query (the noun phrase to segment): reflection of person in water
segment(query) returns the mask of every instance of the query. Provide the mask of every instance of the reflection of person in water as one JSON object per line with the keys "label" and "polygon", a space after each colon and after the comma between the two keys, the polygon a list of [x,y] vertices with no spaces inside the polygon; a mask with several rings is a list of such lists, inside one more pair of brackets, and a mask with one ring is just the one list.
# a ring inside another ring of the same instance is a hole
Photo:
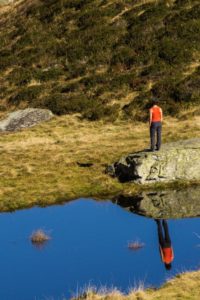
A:
{"label": "reflection of person in water", "polygon": [[[174,257],[173,249],[171,244],[171,240],[169,235],[168,226],[166,220],[162,220],[162,226],[161,224],[161,220],[157,220],[159,219],[155,220],[157,224],[158,234],[159,242],[159,246],[160,250],[161,258],[164,264],[166,269],[169,270],[171,269],[171,262],[173,261]],[[163,230],[164,228],[164,236],[163,234]],[[163,228],[162,227],[163,224]]]}

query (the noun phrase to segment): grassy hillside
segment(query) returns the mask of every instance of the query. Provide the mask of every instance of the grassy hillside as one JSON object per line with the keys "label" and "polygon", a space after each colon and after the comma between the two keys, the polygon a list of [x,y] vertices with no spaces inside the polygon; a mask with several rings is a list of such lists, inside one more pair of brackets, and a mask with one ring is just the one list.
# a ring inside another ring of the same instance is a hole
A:
{"label": "grassy hillside", "polygon": [[[129,196],[151,187],[134,184],[131,182],[121,183],[116,179],[105,174],[105,167],[116,161],[123,155],[149,147],[149,134],[148,125],[140,122],[135,124],[131,121],[127,121],[118,120],[112,123],[105,123],[101,121],[92,122],[85,120],[81,120],[74,116],[66,115],[64,116],[56,117],[49,121],[32,128],[26,129],[19,132],[0,135],[0,169],[1,173],[0,180],[0,211],[7,211],[35,205],[47,205],[84,197],[111,199],[115,195],[121,193]],[[194,137],[200,137],[200,117],[196,116],[188,120],[179,120],[169,117],[165,118],[163,125],[163,142],[167,142]],[[192,182],[176,182],[168,186],[158,184],[154,188],[165,188],[170,187],[183,188]],[[200,184],[200,182],[193,182],[195,184]]]}
{"label": "grassy hillside", "polygon": [[199,0],[63,0],[16,0],[9,10],[1,11],[0,22],[0,110],[5,110],[17,107],[48,107],[58,115],[77,112],[89,120],[108,118],[112,120],[118,117],[144,120],[146,116],[146,110],[152,97],[158,97],[167,114],[176,115],[183,109],[200,103],[200,5]]}

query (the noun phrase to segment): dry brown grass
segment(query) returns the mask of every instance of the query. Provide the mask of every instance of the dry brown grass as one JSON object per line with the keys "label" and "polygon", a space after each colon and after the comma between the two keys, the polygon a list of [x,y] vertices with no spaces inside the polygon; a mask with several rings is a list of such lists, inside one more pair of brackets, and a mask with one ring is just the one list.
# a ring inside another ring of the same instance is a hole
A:
{"label": "dry brown grass", "polygon": [[145,244],[137,240],[135,241],[133,241],[128,243],[128,248],[131,250],[139,250],[145,246]]}
{"label": "dry brown grass", "polygon": [[34,244],[40,245],[43,244],[49,240],[50,240],[50,237],[44,230],[40,229],[36,230],[38,231],[33,232],[31,236],[30,237],[31,242]]}
{"label": "dry brown grass", "polygon": [[179,299],[184,300],[200,300],[200,271],[197,272],[187,272],[177,276],[173,279],[170,280],[164,284],[161,288],[157,289],[145,289],[142,285],[132,291],[127,295],[121,293],[115,289],[110,292],[105,289],[97,291],[94,289],[89,288],[84,294],[73,299],[80,300],[129,300],[175,300]]}
{"label": "dry brown grass", "polygon": [[[1,189],[0,198],[0,210],[3,211],[36,205],[44,205],[61,202],[67,200],[82,197],[108,197],[122,191],[131,192],[137,191],[138,186],[129,183],[123,184],[119,183],[116,179],[111,178],[104,173],[105,166],[119,159],[122,155],[149,147],[149,131],[148,124],[119,120],[112,124],[101,121],[97,122],[82,121],[76,116],[69,116],[56,117],[50,121],[30,129],[26,129],[19,132],[0,135],[0,151],[1,155],[0,168],[0,185]],[[166,118],[163,125],[163,142],[168,142],[180,139],[184,139],[200,136],[200,116],[194,116],[189,119],[181,120],[170,118]],[[81,167],[84,163],[87,167]]]}

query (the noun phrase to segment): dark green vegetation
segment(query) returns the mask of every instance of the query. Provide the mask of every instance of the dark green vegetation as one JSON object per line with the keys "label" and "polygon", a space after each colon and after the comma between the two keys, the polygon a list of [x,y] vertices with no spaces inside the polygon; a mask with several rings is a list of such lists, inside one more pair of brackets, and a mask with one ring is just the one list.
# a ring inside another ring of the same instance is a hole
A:
{"label": "dark green vegetation", "polygon": [[[14,5],[11,9],[0,16],[0,84],[1,110],[14,106],[48,107],[58,115],[77,112],[89,120],[94,120],[112,117],[112,121],[119,116],[142,120],[146,118],[146,110],[152,97],[159,98],[167,114],[176,115],[182,109],[188,109],[192,105],[198,105],[200,100],[200,65],[199,61],[200,53],[200,4],[198,0],[170,0],[166,1],[140,0],[38,0],[30,1],[24,0]],[[137,116],[138,109],[143,112]]]}

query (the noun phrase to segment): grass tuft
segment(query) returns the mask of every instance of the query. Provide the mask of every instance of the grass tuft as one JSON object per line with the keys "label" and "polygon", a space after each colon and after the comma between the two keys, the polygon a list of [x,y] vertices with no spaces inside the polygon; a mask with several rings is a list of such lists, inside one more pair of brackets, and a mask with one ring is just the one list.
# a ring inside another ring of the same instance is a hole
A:
{"label": "grass tuft", "polygon": [[139,250],[145,246],[146,245],[138,240],[135,241],[129,242],[128,243],[128,249],[133,250]]}
{"label": "grass tuft", "polygon": [[136,288],[131,290],[128,294],[124,294],[114,288],[110,292],[108,289],[104,289],[104,291],[102,294],[101,289],[94,288],[86,290],[87,291],[71,299],[74,300],[133,300],[169,300],[167,299],[174,300],[180,299],[183,300],[195,300],[199,299],[199,294],[200,288],[199,290],[200,271],[194,272],[186,272],[176,276],[168,281],[163,285],[159,288],[155,289],[156,288],[151,288],[145,289],[143,282]]}
{"label": "grass tuft", "polygon": [[41,245],[50,240],[51,238],[44,230],[40,229],[36,230],[38,231],[33,232],[31,236],[30,237],[31,242],[36,245]]}

